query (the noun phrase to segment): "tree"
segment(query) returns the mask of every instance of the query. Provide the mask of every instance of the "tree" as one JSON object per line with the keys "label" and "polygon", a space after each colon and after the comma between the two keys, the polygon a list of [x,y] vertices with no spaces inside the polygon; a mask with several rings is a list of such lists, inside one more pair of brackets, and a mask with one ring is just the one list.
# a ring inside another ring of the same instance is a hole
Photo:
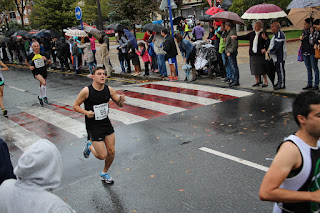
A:
{"label": "tree", "polygon": [[33,2],[30,0],[14,0],[14,1],[16,8],[17,12],[18,10],[19,16],[20,14],[22,28],[24,28],[24,13],[26,5],[30,4]]}
{"label": "tree", "polygon": [[4,18],[6,25],[7,30],[9,30],[10,29],[8,19],[7,12],[13,10],[15,6],[12,0],[0,0],[0,14],[2,14]]}
{"label": "tree", "polygon": [[155,12],[159,12],[159,8],[160,2],[159,0],[122,0],[120,1],[116,1],[110,2],[110,8],[112,8],[113,13],[113,14],[117,16],[112,17],[113,21],[119,21],[125,19],[125,20],[129,20],[133,25],[137,24],[141,24],[146,21],[150,21],[151,19],[151,14]]}
{"label": "tree", "polygon": [[52,29],[57,30],[61,30],[61,31],[65,28],[73,26],[76,22],[75,13],[75,0],[34,0],[34,4],[32,13],[31,20],[32,25],[38,28]]}

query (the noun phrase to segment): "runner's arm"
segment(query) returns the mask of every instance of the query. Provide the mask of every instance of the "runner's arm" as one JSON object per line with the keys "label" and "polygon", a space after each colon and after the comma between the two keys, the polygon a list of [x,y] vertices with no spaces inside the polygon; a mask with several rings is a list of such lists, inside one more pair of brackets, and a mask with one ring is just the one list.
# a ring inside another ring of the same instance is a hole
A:
{"label": "runner's arm", "polygon": [[27,59],[25,59],[25,62],[28,67],[29,65],[29,69],[32,70],[36,67],[32,66],[31,66]]}
{"label": "runner's arm", "polygon": [[115,91],[112,87],[109,87],[111,98],[119,107],[122,107],[125,100],[125,96],[123,95],[118,96]]}
{"label": "runner's arm", "polygon": [[298,168],[302,162],[301,156],[300,152],[298,148],[294,143],[290,142],[284,142],[281,146],[272,163],[263,180],[261,185],[259,194],[260,200],[267,201],[279,202],[288,203],[305,202],[309,201],[320,202],[320,191],[313,192],[301,191],[294,191],[278,188],[281,184],[288,176],[291,170]]}
{"label": "runner's arm", "polygon": [[0,68],[1,71],[8,71],[9,69],[0,59],[0,66],[1,64],[2,68]]}
{"label": "runner's arm", "polygon": [[82,89],[79,94],[73,106],[73,109],[77,112],[81,113],[85,115],[89,118],[92,118],[94,116],[94,112],[90,110],[91,111],[88,111],[82,108],[81,107],[80,105],[87,99],[89,94],[89,90],[88,87],[86,87]]}

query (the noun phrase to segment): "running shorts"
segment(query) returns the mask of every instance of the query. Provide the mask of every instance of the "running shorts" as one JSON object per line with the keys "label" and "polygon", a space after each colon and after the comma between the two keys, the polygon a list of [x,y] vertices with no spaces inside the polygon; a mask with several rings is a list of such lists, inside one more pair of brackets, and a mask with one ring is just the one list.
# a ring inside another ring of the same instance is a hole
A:
{"label": "running shorts", "polygon": [[87,130],[89,138],[92,140],[90,141],[104,141],[105,137],[112,134],[113,132],[114,134],[114,130],[112,126],[112,125],[109,126],[103,129],[99,130]]}
{"label": "running shorts", "polygon": [[45,80],[47,77],[47,71],[43,72],[45,71],[40,71],[36,70],[38,71],[33,70],[32,71],[34,77],[35,79],[35,76],[39,74],[42,75],[42,76]]}
{"label": "running shorts", "polygon": [[174,58],[169,58],[168,60],[168,64],[175,64],[176,62],[176,57],[172,57]]}
{"label": "running shorts", "polygon": [[4,85],[4,78],[3,80],[0,76],[0,86]]}

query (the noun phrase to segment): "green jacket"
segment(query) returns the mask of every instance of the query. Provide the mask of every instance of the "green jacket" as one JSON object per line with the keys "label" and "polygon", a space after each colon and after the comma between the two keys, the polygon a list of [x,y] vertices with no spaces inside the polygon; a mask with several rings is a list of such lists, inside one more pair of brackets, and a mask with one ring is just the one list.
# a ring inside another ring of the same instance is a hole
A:
{"label": "green jacket", "polygon": [[221,54],[224,52],[225,48],[225,42],[223,37],[221,36],[223,35],[218,33],[216,34],[219,39],[220,39],[219,46],[219,51],[217,51]]}
{"label": "green jacket", "polygon": [[236,29],[234,28],[230,29],[227,33],[225,45],[225,53],[235,53],[237,51],[238,47],[238,41],[237,39],[233,39],[229,36],[236,35],[237,35],[236,30]]}

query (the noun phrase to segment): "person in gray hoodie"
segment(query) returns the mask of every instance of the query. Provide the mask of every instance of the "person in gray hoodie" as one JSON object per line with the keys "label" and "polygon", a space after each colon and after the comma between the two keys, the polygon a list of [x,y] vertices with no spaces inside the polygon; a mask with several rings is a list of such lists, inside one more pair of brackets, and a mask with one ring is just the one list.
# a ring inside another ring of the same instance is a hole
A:
{"label": "person in gray hoodie", "polygon": [[26,150],[22,155],[18,161],[18,163],[14,170],[15,175],[17,176],[17,180],[9,179],[3,182],[0,187],[0,213],[12,213],[16,212],[31,213],[39,212],[44,213],[76,213],[73,209],[60,198],[49,191],[56,189],[60,185],[62,174],[62,161],[58,150],[54,144],[44,139],[40,139]]}

